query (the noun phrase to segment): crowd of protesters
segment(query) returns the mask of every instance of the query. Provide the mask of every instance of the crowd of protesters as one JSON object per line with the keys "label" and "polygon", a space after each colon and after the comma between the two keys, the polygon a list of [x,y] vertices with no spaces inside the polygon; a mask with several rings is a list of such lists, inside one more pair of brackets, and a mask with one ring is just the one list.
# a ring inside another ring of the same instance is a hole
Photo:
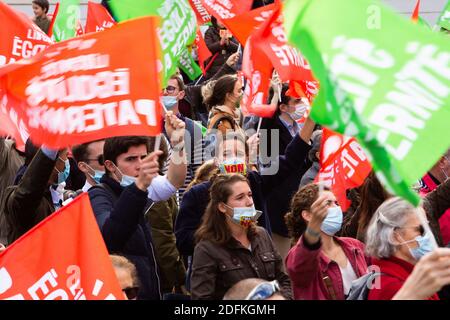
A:
{"label": "crowd of protesters", "polygon": [[[302,299],[343,300],[349,298],[357,280],[362,279],[374,270],[380,272],[364,298],[372,300],[408,299],[449,299],[450,265],[450,209],[450,148],[424,176],[417,190],[424,200],[418,208],[388,192],[372,172],[361,187],[347,191],[353,205],[344,213],[333,192],[314,180],[320,168],[321,127],[308,117],[302,123],[308,101],[289,92],[289,85],[272,82],[268,102],[277,107],[274,116],[263,120],[259,129],[241,111],[244,84],[237,74],[240,55],[237,42],[215,19],[204,37],[213,56],[206,63],[210,65],[204,81],[199,84],[185,83],[182,76],[173,75],[161,93],[165,110],[162,138],[139,136],[113,137],[58,150],[36,145],[29,138],[23,151],[18,150],[13,140],[2,136],[0,141],[0,252],[44,219],[84,192],[88,193],[97,222],[125,297],[129,299]],[[34,0],[35,21],[44,31],[48,26],[48,2]],[[266,150],[270,161],[262,163],[261,150]]]}

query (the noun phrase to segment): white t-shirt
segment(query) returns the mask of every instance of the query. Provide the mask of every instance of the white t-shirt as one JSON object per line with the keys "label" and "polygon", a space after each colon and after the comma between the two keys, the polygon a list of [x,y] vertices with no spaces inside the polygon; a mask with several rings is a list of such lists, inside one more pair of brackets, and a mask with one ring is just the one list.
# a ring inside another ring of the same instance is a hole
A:
{"label": "white t-shirt", "polygon": [[347,264],[345,268],[343,268],[339,266],[341,272],[343,283],[344,291],[344,295],[348,295],[349,291],[350,291],[351,285],[353,280],[357,279],[357,276],[351,264],[347,258]]}

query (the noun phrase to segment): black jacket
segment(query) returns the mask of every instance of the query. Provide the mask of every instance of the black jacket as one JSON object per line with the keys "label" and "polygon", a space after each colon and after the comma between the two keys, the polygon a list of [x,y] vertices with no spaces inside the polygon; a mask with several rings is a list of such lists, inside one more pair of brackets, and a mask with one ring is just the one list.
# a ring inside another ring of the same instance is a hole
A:
{"label": "black jacket", "polygon": [[1,204],[5,217],[7,228],[7,237],[9,245],[48,216],[55,211],[51,195],[49,189],[48,182],[56,161],[48,158],[40,149],[25,171],[23,176],[18,185],[12,186],[7,188],[2,196]]}
{"label": "black jacket", "polygon": [[[187,85],[185,88],[185,97],[179,101],[179,105],[178,108],[181,114],[193,120],[201,121],[203,126],[207,127],[208,117],[209,111],[206,106],[203,102],[203,98],[201,92],[201,87],[208,82],[203,82],[202,84],[194,85]],[[235,74],[236,70],[232,67],[228,66],[225,62],[223,64],[217,71],[208,81],[216,80],[220,78],[221,76],[229,74]]]}
{"label": "black jacket", "polygon": [[[279,156],[279,168],[277,173],[273,175],[262,175],[255,171],[250,171],[247,175],[253,195],[253,201],[256,209],[264,212],[258,221],[258,225],[264,227],[270,234],[271,230],[268,212],[266,205],[267,196],[276,188],[280,188],[286,179],[295,171],[301,170],[305,165],[305,161],[311,146],[306,143],[297,135],[288,146],[286,150],[286,156]],[[194,234],[201,223],[201,220],[209,201],[209,189],[212,182],[205,182],[191,188],[188,192],[185,193],[180,207],[180,211],[177,217],[175,225],[175,233],[177,246],[181,254],[188,256],[193,254],[194,248]]]}
{"label": "black jacket", "polygon": [[[285,237],[288,237],[288,231],[284,220],[284,216],[289,210],[290,202],[292,197],[297,191],[302,177],[311,164],[307,156],[306,158],[304,166],[299,167],[297,170],[293,170],[287,178],[267,196],[267,210],[269,215],[272,232]],[[279,139],[279,146],[278,155],[284,155],[287,147],[292,140],[293,139],[289,131],[281,121],[277,115],[271,118],[263,118],[261,125],[261,129],[266,129],[268,139],[261,139],[261,141],[267,141],[267,155],[271,157],[276,156],[270,154],[272,137],[278,129]],[[261,143],[260,148],[262,149],[261,152],[265,152],[266,145]],[[262,131],[262,135],[264,135],[265,131]]]}
{"label": "black jacket", "polygon": [[251,245],[251,251],[243,246],[240,242],[232,238],[230,242],[224,245],[217,244],[208,240],[200,241],[196,247],[193,259],[193,266],[191,280],[191,287],[192,299],[196,300],[215,299],[217,300],[222,299],[227,290],[241,280],[252,278],[260,278],[268,281],[277,280],[280,286],[281,292],[287,299],[292,299],[292,295],[291,282],[287,274],[283,270],[283,263],[282,258],[276,249],[268,233],[263,228],[257,228],[257,233],[249,238]]}
{"label": "black jacket", "polygon": [[212,59],[214,59],[209,68],[206,72],[206,79],[210,78],[217,73],[217,72],[227,60],[229,56],[237,51],[238,45],[237,41],[234,37],[230,38],[228,44],[220,45],[220,34],[217,28],[213,26],[210,26],[205,33],[205,42],[212,55],[210,58],[205,61],[205,69],[208,65]]}
{"label": "black jacket", "polygon": [[150,208],[152,202],[147,196],[149,192],[138,189],[134,183],[129,186],[124,188],[116,181],[105,174],[101,180],[101,184],[92,187],[88,192],[93,210],[107,248],[110,253],[122,255],[135,264],[140,282],[140,287],[138,299],[155,300],[161,299],[160,282],[151,233],[144,216],[145,212]]}

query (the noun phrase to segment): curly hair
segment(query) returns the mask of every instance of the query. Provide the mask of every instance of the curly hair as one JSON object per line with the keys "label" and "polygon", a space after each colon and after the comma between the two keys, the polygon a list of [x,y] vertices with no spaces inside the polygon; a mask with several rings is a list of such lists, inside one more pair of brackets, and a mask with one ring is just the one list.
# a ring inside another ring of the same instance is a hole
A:
{"label": "curly hair", "polygon": [[[306,229],[307,225],[307,221],[303,218],[301,214],[303,210],[310,211],[312,204],[318,199],[319,195],[319,188],[317,184],[313,183],[309,183],[298,190],[292,198],[290,206],[290,212],[286,213],[284,217],[288,230],[290,236],[293,242],[297,242]],[[329,187],[324,187],[324,190],[330,191]]]}

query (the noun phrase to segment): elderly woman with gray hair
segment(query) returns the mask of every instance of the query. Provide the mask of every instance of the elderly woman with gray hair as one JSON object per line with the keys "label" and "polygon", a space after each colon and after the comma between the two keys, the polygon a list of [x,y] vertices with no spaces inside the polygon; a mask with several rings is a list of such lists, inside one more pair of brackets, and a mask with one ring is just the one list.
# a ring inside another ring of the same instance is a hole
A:
{"label": "elderly woman with gray hair", "polygon": [[[420,259],[435,249],[435,242],[430,231],[422,225],[420,215],[426,220],[426,215],[422,208],[415,208],[408,202],[398,197],[394,197],[385,201],[377,210],[371,220],[367,230],[366,239],[366,251],[372,258],[372,263],[379,267],[381,273],[379,285],[369,291],[368,300],[389,300],[394,298],[398,298],[397,294],[412,273]],[[445,277],[448,277],[449,271],[444,269],[435,272],[445,272],[448,274],[434,275],[433,279]],[[435,290],[431,296],[426,296],[421,298],[433,300],[439,300]],[[446,266],[450,261],[447,255]]]}

